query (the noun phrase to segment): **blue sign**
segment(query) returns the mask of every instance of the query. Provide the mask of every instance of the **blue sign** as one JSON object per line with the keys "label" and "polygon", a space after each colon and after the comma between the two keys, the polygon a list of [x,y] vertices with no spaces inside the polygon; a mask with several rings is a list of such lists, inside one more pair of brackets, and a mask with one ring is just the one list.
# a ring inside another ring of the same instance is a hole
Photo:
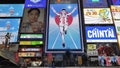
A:
{"label": "blue sign", "polygon": [[25,4],[25,8],[45,8],[46,6],[46,0],[26,0]]}
{"label": "blue sign", "polygon": [[86,8],[101,8],[108,7],[107,0],[83,0],[83,7]]}
{"label": "blue sign", "polygon": [[86,38],[87,42],[117,42],[115,28],[112,26],[86,26]]}
{"label": "blue sign", "polygon": [[18,34],[20,22],[20,19],[16,18],[12,19],[0,19],[0,44],[5,41],[5,36],[8,31],[11,35],[10,42],[17,42]]}
{"label": "blue sign", "polygon": [[120,0],[112,0],[113,4],[116,5],[120,5]]}
{"label": "blue sign", "polygon": [[24,5],[22,4],[0,4],[0,17],[22,17],[23,13]]}

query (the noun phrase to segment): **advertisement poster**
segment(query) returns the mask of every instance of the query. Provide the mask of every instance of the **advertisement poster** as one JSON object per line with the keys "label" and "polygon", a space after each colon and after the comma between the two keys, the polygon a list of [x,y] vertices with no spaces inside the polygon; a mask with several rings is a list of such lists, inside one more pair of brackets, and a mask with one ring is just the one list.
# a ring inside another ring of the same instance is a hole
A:
{"label": "advertisement poster", "polygon": [[107,0],[82,0],[83,2],[83,7],[86,8],[103,8],[108,7],[108,5]]}
{"label": "advertisement poster", "polygon": [[47,46],[48,44],[47,49],[50,50],[60,50],[62,51],[67,49],[74,50],[82,50],[83,46],[82,48],[82,44],[81,40],[82,42],[81,31],[80,22],[79,20],[78,7],[77,3],[73,3],[75,4],[50,4],[49,13],[49,19],[48,24],[49,22],[48,26],[49,28],[48,33],[48,37],[47,41],[48,39]]}
{"label": "advertisement poster", "polygon": [[25,8],[45,8],[46,6],[46,0],[25,0]]}
{"label": "advertisement poster", "polygon": [[116,34],[114,26],[86,26],[86,38],[87,42],[117,42]]}
{"label": "advertisement poster", "polygon": [[112,15],[114,20],[119,20],[120,22],[120,5],[112,5],[111,7]]}
{"label": "advertisement poster", "polygon": [[84,11],[84,16],[85,24],[113,24],[111,13],[109,8],[85,8]]}
{"label": "advertisement poster", "polygon": [[87,44],[87,55],[90,56],[98,56],[97,45],[95,44]]}
{"label": "advertisement poster", "polygon": [[5,43],[5,36],[7,33],[8,31],[10,34],[10,42],[17,42],[18,34],[20,22],[20,19],[16,18],[12,19],[0,19],[0,43],[1,45],[4,41]]}
{"label": "advertisement poster", "polygon": [[22,4],[0,4],[0,17],[22,17],[23,13],[24,5]]}
{"label": "advertisement poster", "polygon": [[44,23],[45,25],[44,20],[44,15],[45,9],[43,8],[25,8],[24,11],[24,15],[21,23],[20,32],[23,33],[44,33]]}

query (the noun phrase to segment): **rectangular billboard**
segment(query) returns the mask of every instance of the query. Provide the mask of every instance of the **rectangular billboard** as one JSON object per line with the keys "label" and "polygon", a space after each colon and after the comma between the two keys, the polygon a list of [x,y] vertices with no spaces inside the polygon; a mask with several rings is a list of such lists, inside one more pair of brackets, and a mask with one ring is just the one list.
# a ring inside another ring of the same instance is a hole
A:
{"label": "rectangular billboard", "polygon": [[120,5],[111,5],[111,9],[112,15],[114,20],[120,20]]}
{"label": "rectangular billboard", "polygon": [[25,8],[45,8],[46,6],[46,0],[25,0]]}
{"label": "rectangular billboard", "polygon": [[90,56],[98,56],[97,45],[95,44],[87,44],[87,55]]}
{"label": "rectangular billboard", "polygon": [[24,4],[0,4],[0,17],[22,17],[23,14]]}
{"label": "rectangular billboard", "polygon": [[19,29],[20,23],[20,19],[18,18],[13,18],[15,19],[11,18],[3,18],[5,19],[0,19],[0,43],[1,45],[4,41],[5,43],[5,35],[9,32],[11,34],[10,38],[10,42],[17,42]]}
{"label": "rectangular billboard", "polygon": [[75,2],[71,3],[70,4],[69,1],[71,2],[72,0],[70,0],[67,2],[68,3],[56,3],[58,4],[51,2],[53,0],[50,0],[48,11],[49,12],[48,15],[48,19],[46,28],[47,30],[46,36],[47,34],[46,41],[46,50],[49,51],[64,51],[68,49],[74,51],[81,51],[83,50],[82,41],[81,30],[82,32],[80,20],[79,12],[78,8],[79,9],[77,0],[74,0],[74,1]]}
{"label": "rectangular billboard", "polygon": [[107,0],[82,0],[83,2],[83,7],[86,8],[103,8],[108,7],[108,5]]}
{"label": "rectangular billboard", "polygon": [[85,8],[84,11],[84,20],[85,24],[113,24],[111,13],[109,8]]}
{"label": "rectangular billboard", "polygon": [[20,29],[20,33],[29,33],[27,34],[32,33],[44,33],[44,29],[45,31],[44,27],[45,23],[44,22],[44,18],[45,14],[44,16],[45,9],[43,8],[25,8],[24,11],[23,19],[22,20]]}
{"label": "rectangular billboard", "polygon": [[87,26],[85,27],[86,35],[86,41],[89,42],[117,42],[116,33],[114,26]]}

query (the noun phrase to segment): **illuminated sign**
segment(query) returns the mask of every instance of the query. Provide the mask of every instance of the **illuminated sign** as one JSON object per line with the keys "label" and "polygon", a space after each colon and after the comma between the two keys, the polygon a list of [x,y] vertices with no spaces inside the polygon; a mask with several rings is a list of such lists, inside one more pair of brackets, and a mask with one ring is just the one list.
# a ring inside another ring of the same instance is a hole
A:
{"label": "illuminated sign", "polygon": [[42,51],[42,49],[40,48],[19,48],[19,51]]}
{"label": "illuminated sign", "polygon": [[109,8],[87,8],[85,9],[84,10],[84,16],[85,24],[113,24],[111,13]]}
{"label": "illuminated sign", "polygon": [[22,39],[43,39],[43,34],[21,34],[20,37]]}
{"label": "illuminated sign", "polygon": [[120,20],[120,5],[112,5],[111,7],[112,15],[114,20]]}
{"label": "illuminated sign", "polygon": [[[76,50],[80,52],[81,51],[82,53],[83,46],[82,48],[81,30],[80,21],[78,11],[79,13],[78,8],[78,4],[76,3],[69,4],[63,3],[65,4],[50,4],[50,8],[48,12],[49,12],[48,15],[49,13],[48,18],[49,18],[47,23],[48,25],[47,29],[47,33],[46,33],[48,37],[46,37],[47,43],[46,41],[47,48],[46,46],[47,51],[65,51],[67,49],[74,51],[76,51]],[[64,17],[64,15],[60,18],[62,10],[63,9],[64,11],[64,9],[66,10],[65,15]],[[69,25],[64,25],[67,24]]]}
{"label": "illuminated sign", "polygon": [[6,18],[8,19],[4,18],[6,19],[0,19],[0,43],[1,45],[3,41],[5,44],[5,36],[7,33],[8,32],[11,34],[10,39],[9,41],[12,42],[17,42],[18,36],[19,27],[20,23],[20,19],[18,18],[13,18],[15,19],[11,18],[13,19],[9,18],[11,19]]}
{"label": "illuminated sign", "polygon": [[82,0],[83,2],[83,7],[86,8],[99,8],[108,7],[107,0]]}
{"label": "illuminated sign", "polygon": [[46,0],[26,0],[25,3],[25,8],[41,8],[39,7],[44,8],[46,7]]}
{"label": "illuminated sign", "polygon": [[20,57],[41,57],[42,54],[39,52],[19,52],[18,55]]}
{"label": "illuminated sign", "polygon": [[86,26],[86,38],[87,42],[117,42],[115,28],[112,26]]}
{"label": "illuminated sign", "polygon": [[95,44],[87,44],[87,55],[92,56],[98,56],[97,45]]}
{"label": "illuminated sign", "polygon": [[23,11],[24,5],[22,4],[0,4],[0,17],[22,17],[23,13]]}
{"label": "illuminated sign", "polygon": [[[44,8],[26,8],[24,9],[24,15],[22,19],[21,26],[20,26],[20,33],[24,33],[24,34],[27,33],[27,34],[30,34],[30,33],[36,34],[37,33],[37,34],[40,33],[41,34],[41,33],[44,33],[45,29],[44,29],[45,28],[44,25],[45,23],[44,23],[44,16],[46,16],[44,15],[45,9]],[[34,17],[31,18],[32,15],[31,15],[32,11],[31,10],[37,10],[38,12],[35,12],[35,13],[38,16],[34,19]],[[39,12],[41,13],[39,14]],[[30,13],[29,12],[30,12]],[[31,20],[32,19],[32,20]],[[31,25],[32,24],[32,25]]]}
{"label": "illuminated sign", "polygon": [[113,4],[116,5],[120,5],[120,0],[112,0]]}
{"label": "illuminated sign", "polygon": [[43,41],[20,41],[20,45],[42,45],[43,43]]}

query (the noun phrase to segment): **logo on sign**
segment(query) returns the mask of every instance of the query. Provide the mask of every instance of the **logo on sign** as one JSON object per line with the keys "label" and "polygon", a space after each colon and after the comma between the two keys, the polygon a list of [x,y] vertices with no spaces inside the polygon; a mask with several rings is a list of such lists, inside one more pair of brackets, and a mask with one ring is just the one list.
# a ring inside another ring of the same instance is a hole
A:
{"label": "logo on sign", "polygon": [[31,2],[36,3],[43,1],[41,0],[30,0]]}

